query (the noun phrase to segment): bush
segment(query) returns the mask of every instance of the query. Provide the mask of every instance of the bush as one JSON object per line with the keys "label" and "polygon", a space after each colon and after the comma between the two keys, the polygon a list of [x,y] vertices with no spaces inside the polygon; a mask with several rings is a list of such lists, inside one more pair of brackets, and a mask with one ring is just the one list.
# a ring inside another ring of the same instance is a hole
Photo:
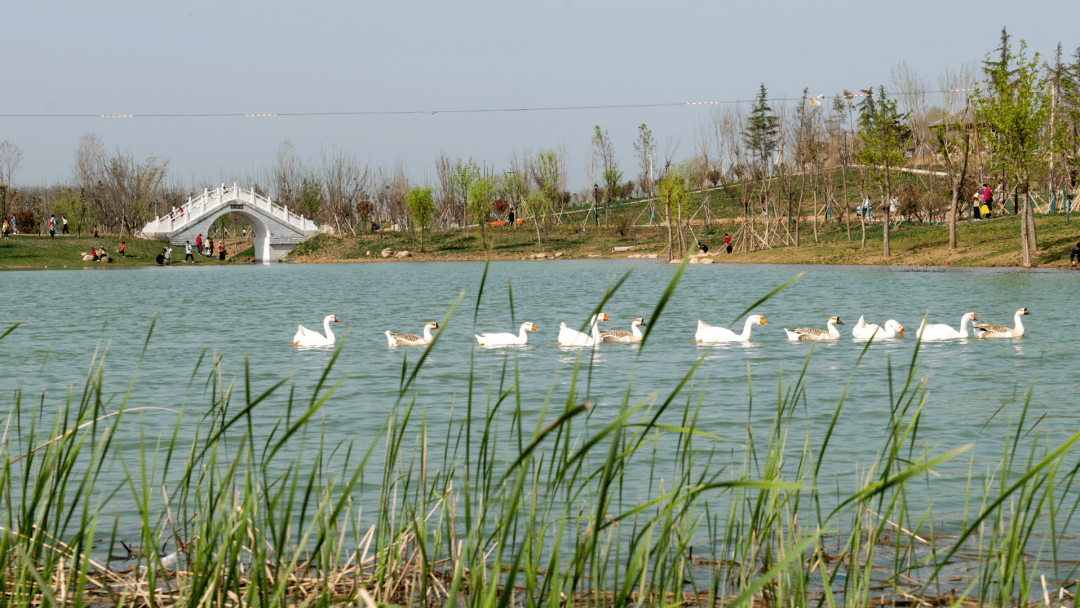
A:
{"label": "bush", "polygon": [[18,230],[22,233],[26,233],[27,234],[35,232],[37,224],[32,210],[26,209],[16,213],[16,221]]}

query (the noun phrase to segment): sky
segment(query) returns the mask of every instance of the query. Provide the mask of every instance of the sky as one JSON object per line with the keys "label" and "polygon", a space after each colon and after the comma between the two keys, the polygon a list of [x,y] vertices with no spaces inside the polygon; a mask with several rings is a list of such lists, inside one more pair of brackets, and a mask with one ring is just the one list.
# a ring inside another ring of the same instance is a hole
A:
{"label": "sky", "polygon": [[[958,2],[915,0],[906,3],[790,1],[756,2],[409,2],[283,2],[84,2],[46,0],[8,4],[0,44],[0,116],[0,139],[18,144],[25,158],[13,181],[24,186],[71,182],[75,150],[83,133],[99,134],[107,149],[168,159],[170,177],[186,187],[231,182],[270,168],[280,145],[287,137],[303,159],[316,164],[324,152],[345,151],[372,167],[405,164],[413,181],[433,181],[436,156],[472,158],[500,171],[513,153],[564,147],[571,190],[587,187],[586,165],[595,124],[609,132],[627,178],[638,175],[633,146],[639,124],[647,124],[660,144],[661,157],[668,140],[679,143],[677,158],[693,155],[695,129],[719,107],[685,102],[751,100],[763,82],[772,98],[797,98],[804,88],[826,96],[891,83],[890,69],[903,62],[936,84],[940,73],[983,58],[997,46],[1002,27],[1046,57],[1061,43],[1068,57],[1080,46],[1076,0]],[[194,114],[371,113],[367,114],[252,117]],[[661,106],[522,111],[461,111],[590,106],[649,106]],[[132,118],[101,118],[100,114],[134,114]]]}

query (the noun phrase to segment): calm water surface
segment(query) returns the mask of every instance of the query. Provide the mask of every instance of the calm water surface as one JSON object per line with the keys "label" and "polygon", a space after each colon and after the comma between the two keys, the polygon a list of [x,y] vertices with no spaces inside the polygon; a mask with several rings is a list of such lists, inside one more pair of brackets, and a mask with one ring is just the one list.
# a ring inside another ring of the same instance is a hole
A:
{"label": "calm water surface", "polygon": [[[386,348],[383,330],[418,333],[427,320],[440,320],[464,290],[465,298],[427,362],[417,385],[417,400],[432,427],[448,419],[451,404],[464,402],[474,333],[515,330],[525,320],[539,326],[528,347],[517,349],[524,411],[535,416],[553,382],[555,403],[563,402],[578,352],[555,346],[560,321],[579,327],[613,278],[634,271],[604,310],[612,319],[605,327],[627,329],[633,317],[648,317],[676,268],[656,261],[500,262],[491,265],[475,328],[472,323],[483,263],[342,264],[206,268],[178,267],[117,271],[0,272],[2,330],[19,320],[23,324],[0,343],[0,409],[9,410],[16,387],[59,404],[71,384],[78,393],[95,351],[107,349],[106,384],[111,391],[126,391],[155,313],[157,320],[130,404],[199,407],[206,399],[205,364],[192,382],[196,362],[204,348],[221,357],[226,382],[240,377],[247,357],[255,391],[291,373],[297,396],[309,396],[332,353],[288,347],[298,324],[320,329],[323,315],[338,315],[337,335],[348,337],[332,378],[349,377],[325,407],[329,445],[350,437],[363,446],[375,438],[396,400],[403,357],[416,361],[420,348]],[[588,389],[597,423],[613,416],[632,373],[634,402],[658,395],[661,402],[707,348],[692,342],[698,319],[742,329],[733,316],[800,271],[806,276],[758,309],[770,325],[755,327],[750,344],[714,347],[695,376],[694,400],[707,381],[700,428],[722,437],[715,445],[734,462],[742,462],[748,422],[765,435],[776,405],[778,373],[793,381],[807,360],[811,344],[786,342],[782,327],[823,326],[827,316],[841,316],[843,339],[816,347],[808,365],[806,401],[796,411],[797,427],[789,442],[801,446],[806,433],[820,439],[847,383],[852,382],[824,470],[843,484],[877,456],[889,417],[889,364],[898,393],[914,353],[916,328],[927,311],[931,321],[958,326],[961,314],[973,310],[983,321],[1010,326],[1016,308],[1029,307],[1025,338],[978,341],[973,339],[927,344],[921,348],[919,378],[925,378],[929,392],[918,435],[928,448],[937,452],[975,442],[975,464],[999,460],[1005,435],[1017,422],[1027,389],[1036,381],[1029,424],[1055,444],[1077,429],[1078,324],[1075,305],[1080,275],[1072,272],[996,270],[909,272],[882,268],[715,265],[690,265],[643,352],[631,345],[603,345],[596,355]],[[938,469],[935,512],[961,509],[970,456]],[[863,345],[850,340],[850,329],[861,315],[878,324],[895,317],[907,328],[907,339],[873,344],[856,368]],[[481,394],[504,362],[505,350],[476,349],[475,361]],[[284,406],[287,391],[260,406],[261,431],[269,431]],[[171,432],[175,415],[145,416],[148,432]],[[679,424],[682,405],[665,422]],[[748,373],[753,380],[753,407],[751,411]],[[506,284],[512,280],[513,313]]]}

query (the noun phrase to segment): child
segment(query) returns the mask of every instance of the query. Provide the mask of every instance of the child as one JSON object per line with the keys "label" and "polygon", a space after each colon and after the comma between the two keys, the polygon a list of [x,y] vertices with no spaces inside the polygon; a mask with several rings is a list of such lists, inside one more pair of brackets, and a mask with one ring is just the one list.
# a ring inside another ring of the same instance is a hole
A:
{"label": "child", "polygon": [[122,240],[119,246],[119,253],[120,253],[122,257],[126,257],[126,243]]}

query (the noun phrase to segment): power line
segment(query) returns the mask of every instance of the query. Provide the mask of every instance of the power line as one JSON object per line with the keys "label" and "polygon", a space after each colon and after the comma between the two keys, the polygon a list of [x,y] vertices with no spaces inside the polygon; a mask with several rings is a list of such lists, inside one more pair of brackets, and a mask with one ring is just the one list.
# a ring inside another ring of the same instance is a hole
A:
{"label": "power line", "polygon": [[[513,108],[483,108],[439,110],[403,110],[369,111],[252,113],[159,113],[137,114],[37,114],[28,113],[0,114],[0,118],[224,118],[247,117],[320,117],[459,114],[535,112],[655,108],[703,105],[724,105],[754,103],[755,100],[727,100],[720,101],[678,102],[662,103],[527,107]],[[952,90],[920,91],[920,94],[972,91],[976,89],[950,89]],[[802,97],[792,98],[771,98],[770,101],[802,101]],[[843,98],[863,97],[867,94],[837,94]],[[823,99],[824,95],[808,99]],[[820,104],[811,102],[813,106]]]}

